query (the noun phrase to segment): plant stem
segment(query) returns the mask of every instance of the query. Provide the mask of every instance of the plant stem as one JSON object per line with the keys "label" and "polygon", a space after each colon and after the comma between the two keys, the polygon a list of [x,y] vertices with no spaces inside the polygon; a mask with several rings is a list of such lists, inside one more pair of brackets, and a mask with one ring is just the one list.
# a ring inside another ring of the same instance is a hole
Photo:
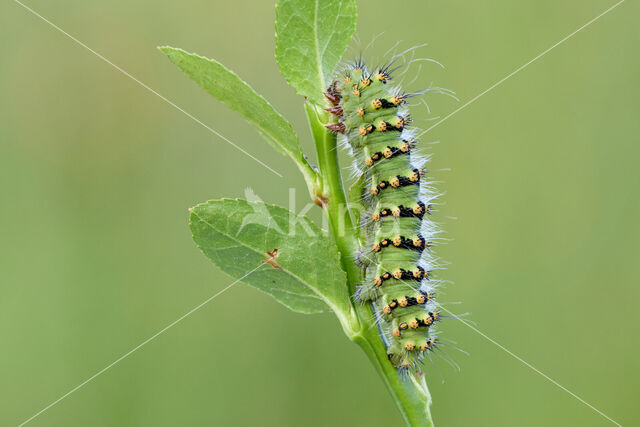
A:
{"label": "plant stem", "polygon": [[[423,377],[416,378],[413,374],[401,375],[397,369],[388,361],[386,349],[373,322],[364,322],[360,333],[352,338],[364,351],[385,383],[401,413],[407,425],[417,427],[434,427],[430,412],[431,397]],[[369,306],[361,306],[357,308],[359,319],[375,319]]]}
{"label": "plant stem", "polygon": [[349,276],[349,267],[353,266],[357,270],[354,257],[359,244],[355,237],[353,224],[347,203],[338,162],[338,153],[336,135],[326,129],[323,124],[328,122],[328,113],[306,101],[305,107],[315,144],[319,168],[321,172],[322,190],[321,198],[322,206],[328,216],[332,234],[341,253],[345,270]]}
{"label": "plant stem", "polygon": [[[360,245],[347,203],[339,166],[336,135],[326,129],[324,125],[329,123],[330,116],[321,108],[306,101],[305,108],[315,143],[319,169],[321,173],[321,190],[319,195],[322,206],[327,215],[331,232],[341,255],[342,266],[347,274],[349,291],[353,296],[357,284],[361,282],[363,275],[361,269],[355,264],[355,254]],[[351,340],[359,344],[383,380],[408,425],[418,427],[433,427],[430,411],[431,398],[423,377],[417,378],[414,374],[401,375],[388,359],[386,349],[374,322],[375,317],[369,305],[352,304],[356,320],[349,325],[343,325],[343,328]]]}

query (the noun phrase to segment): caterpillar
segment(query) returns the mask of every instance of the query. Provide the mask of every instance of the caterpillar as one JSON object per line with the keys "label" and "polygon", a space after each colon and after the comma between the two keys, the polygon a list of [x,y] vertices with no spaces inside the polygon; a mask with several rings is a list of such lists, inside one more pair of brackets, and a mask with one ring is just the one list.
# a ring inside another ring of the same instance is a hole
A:
{"label": "caterpillar", "polygon": [[421,93],[406,93],[398,86],[392,85],[392,63],[370,70],[360,59],[347,66],[345,72],[331,83],[325,94],[331,106],[327,109],[336,119],[326,127],[341,135],[354,158],[355,171],[362,183],[361,202],[365,210],[359,222],[366,245],[360,249],[357,258],[365,270],[364,282],[356,288],[355,300],[371,304],[387,350],[388,359],[395,367],[405,371],[415,366],[439,345],[433,326],[443,317],[436,309],[432,271],[438,260],[430,252],[439,230],[430,218],[435,191],[426,180],[425,160],[415,154],[416,143],[406,100]]}

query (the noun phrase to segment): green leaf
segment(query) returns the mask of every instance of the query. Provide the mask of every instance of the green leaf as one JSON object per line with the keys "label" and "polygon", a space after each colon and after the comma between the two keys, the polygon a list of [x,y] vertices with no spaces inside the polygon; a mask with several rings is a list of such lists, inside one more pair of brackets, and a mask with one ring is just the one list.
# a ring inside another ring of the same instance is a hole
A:
{"label": "green leaf", "polygon": [[304,161],[298,138],[290,123],[268,102],[250,86],[234,73],[218,62],[195,54],[189,53],[181,49],[166,46],[158,48],[176,65],[209,93],[243,116],[248,120],[271,145],[283,154],[288,154],[297,162]]}
{"label": "green leaf", "polygon": [[[224,199],[206,202],[191,208],[190,225],[194,240],[205,255],[227,274],[271,295],[281,303],[294,311],[302,313],[316,313],[331,310],[339,317],[344,326],[353,315],[344,272],[341,268],[338,251],[333,241],[306,217],[298,216],[284,208],[259,202]],[[274,261],[277,267],[264,261],[272,259],[267,252],[278,251]]]}
{"label": "green leaf", "polygon": [[276,58],[282,74],[290,84],[301,95],[306,97],[317,104],[324,104],[323,95],[343,54],[355,31],[357,14],[355,0],[279,0],[276,9]]}

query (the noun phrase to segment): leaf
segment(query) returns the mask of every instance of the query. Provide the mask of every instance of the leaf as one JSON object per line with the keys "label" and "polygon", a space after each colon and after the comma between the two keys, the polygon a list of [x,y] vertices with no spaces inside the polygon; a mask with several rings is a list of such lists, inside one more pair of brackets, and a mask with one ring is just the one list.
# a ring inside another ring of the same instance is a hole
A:
{"label": "leaf", "polygon": [[238,76],[219,62],[176,48],[165,46],[158,48],[176,65],[202,87],[212,95],[248,120],[271,145],[283,154],[288,154],[297,162],[304,161],[302,151],[296,134],[292,126],[274,107]]}
{"label": "leaf", "polygon": [[[337,247],[329,237],[306,217],[298,216],[284,208],[259,202],[225,199],[206,202],[191,208],[190,223],[194,241],[207,257],[224,272],[272,296],[278,301],[292,310],[301,313],[317,313],[331,309],[343,321],[352,310],[346,283],[346,275],[341,268]],[[274,258],[270,254],[275,248],[278,252]]]}
{"label": "leaf", "polygon": [[276,9],[276,58],[282,74],[291,86],[301,95],[306,97],[317,104],[324,104],[323,95],[343,54],[355,31],[357,13],[355,0],[279,0]]}

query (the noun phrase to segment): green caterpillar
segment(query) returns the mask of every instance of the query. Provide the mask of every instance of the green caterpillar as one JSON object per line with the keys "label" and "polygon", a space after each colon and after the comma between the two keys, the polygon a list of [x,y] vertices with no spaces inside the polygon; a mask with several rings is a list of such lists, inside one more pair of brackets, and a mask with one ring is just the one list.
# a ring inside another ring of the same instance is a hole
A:
{"label": "green caterpillar", "polygon": [[389,360],[395,367],[405,370],[415,366],[429,352],[434,350],[438,341],[433,330],[434,324],[441,318],[434,301],[434,284],[430,276],[437,259],[429,252],[438,229],[429,218],[434,191],[426,182],[424,163],[413,151],[416,143],[409,125],[411,120],[407,110],[407,99],[416,94],[407,94],[391,84],[390,64],[370,73],[361,60],[348,67],[343,78],[333,81],[325,95],[333,106],[327,110],[337,117],[337,122],[326,127],[343,135],[354,157],[355,168],[363,183],[362,200],[364,213],[361,218],[361,225],[366,244],[356,257],[366,270],[364,282],[358,287],[355,297],[358,301],[371,304],[378,319],[382,337],[386,341]]}

